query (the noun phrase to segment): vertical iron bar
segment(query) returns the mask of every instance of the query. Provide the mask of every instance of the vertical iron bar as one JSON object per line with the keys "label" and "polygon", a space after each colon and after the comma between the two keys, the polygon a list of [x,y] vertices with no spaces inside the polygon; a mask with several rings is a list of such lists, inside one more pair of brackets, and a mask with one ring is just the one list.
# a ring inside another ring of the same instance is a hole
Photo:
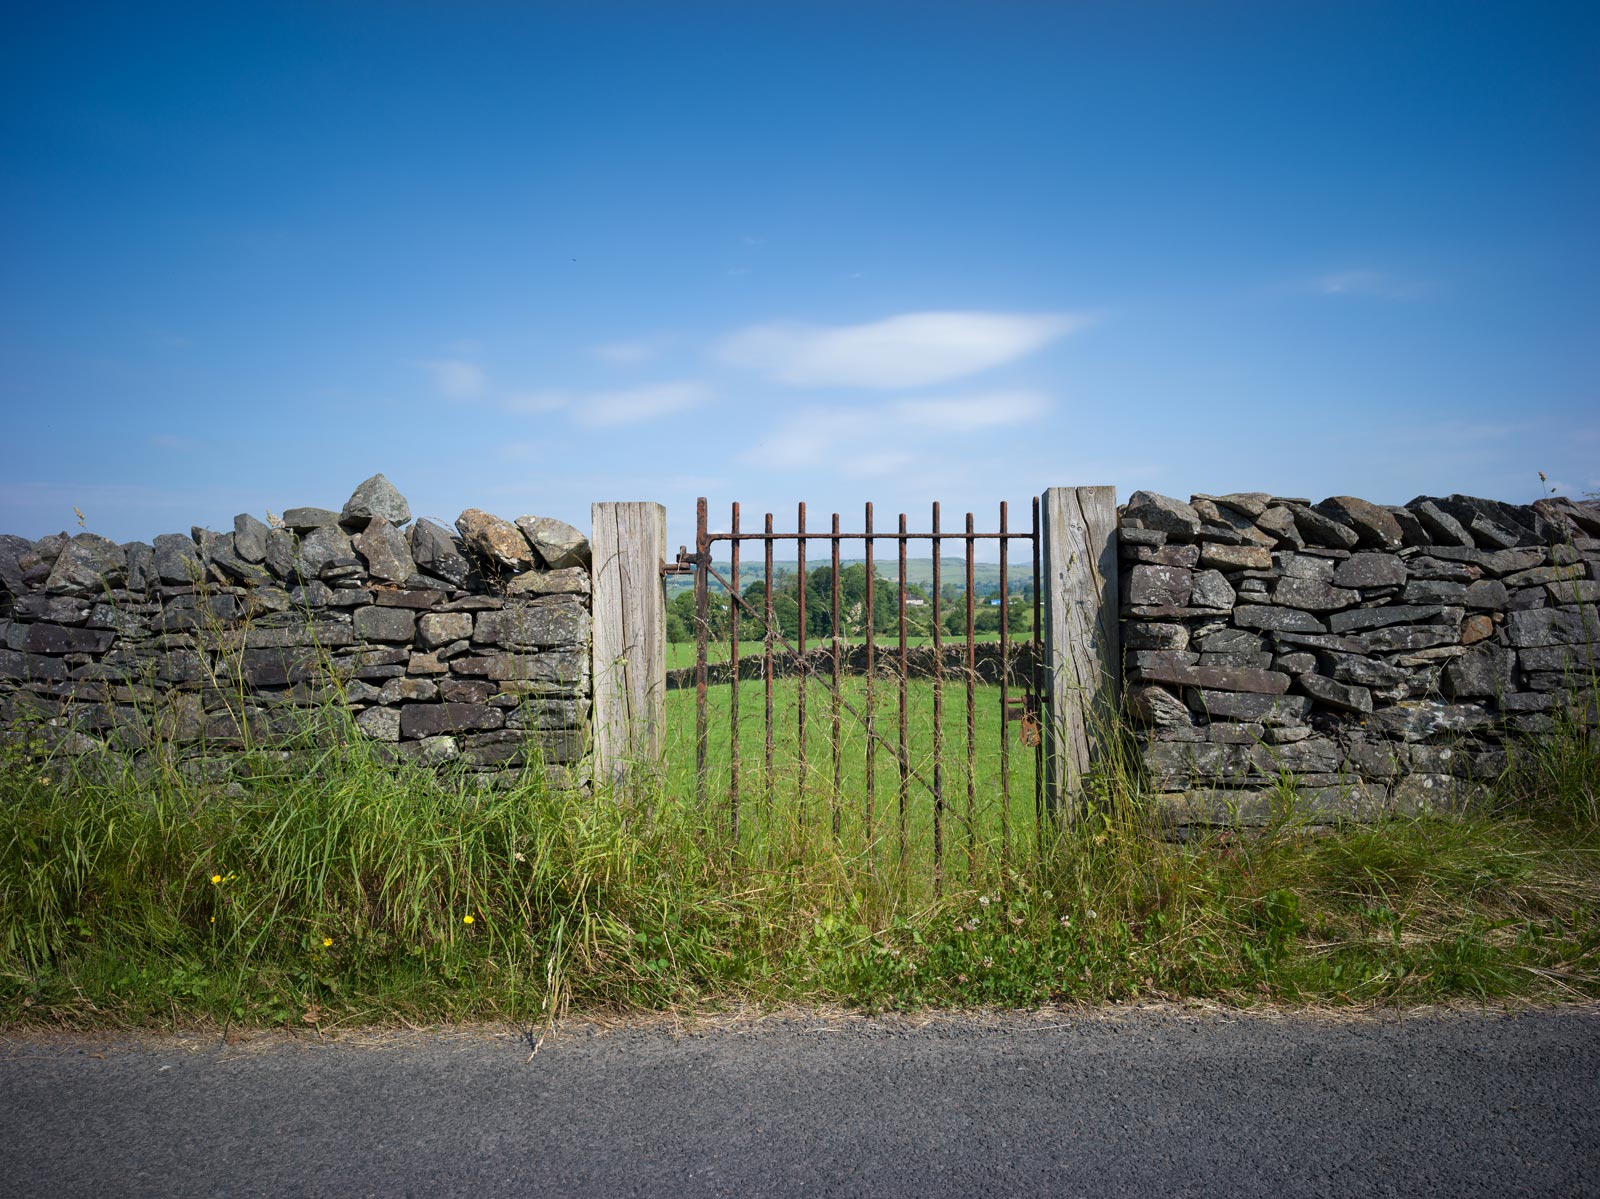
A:
{"label": "vertical iron bar", "polygon": [[1036,826],[1036,838],[1042,843],[1044,828],[1043,769],[1044,739],[1042,724],[1052,716],[1044,710],[1044,699],[1042,649],[1040,509],[1039,497],[1035,496],[1032,503],[1033,611],[1031,686],[1034,718],[1041,723],[1034,747],[1035,773],[1034,783]]}
{"label": "vertical iron bar", "polygon": [[774,669],[773,651],[774,647],[773,543],[773,516],[768,512],[765,516],[764,533],[765,604],[764,608],[765,630],[763,652],[763,664],[765,715],[764,746],[764,778],[767,824],[770,833],[774,786],[773,776],[774,766],[773,711]]}
{"label": "vertical iron bar", "polygon": [[999,634],[1000,652],[1000,742],[999,753],[1001,784],[1001,853],[1003,865],[1009,865],[1009,804],[1010,800],[1009,711],[1010,652],[1008,618],[1009,608],[1008,557],[1008,504],[1001,500],[999,512],[999,582],[1001,601]]}
{"label": "vertical iron bar", "polygon": [[807,622],[806,599],[807,586],[806,569],[806,505],[802,500],[797,507],[797,566],[799,578],[798,607],[799,629],[798,634],[797,697],[798,753],[797,801],[799,806],[797,817],[803,827],[807,756],[806,729],[806,666],[805,662]]}
{"label": "vertical iron bar", "polygon": [[736,500],[731,507],[731,564],[729,577],[733,592],[728,596],[730,660],[729,665],[730,733],[730,782],[729,789],[730,833],[733,844],[737,845],[739,833],[739,773],[740,769],[739,700],[739,615],[740,565],[740,505]]}
{"label": "vertical iron bar", "polygon": [[865,586],[866,724],[866,774],[865,819],[867,844],[872,845],[875,799],[875,713],[874,690],[875,656],[875,570],[873,540],[873,506],[870,501],[865,504],[864,526],[866,582]]}
{"label": "vertical iron bar", "polygon": [[907,585],[907,518],[903,512],[899,517],[898,562],[899,568],[898,629],[899,667],[898,750],[899,783],[898,806],[900,860],[904,864],[908,851],[909,752],[908,747],[908,666],[906,589]]}
{"label": "vertical iron bar", "polygon": [[707,663],[709,546],[707,524],[707,503],[703,496],[697,502],[696,552],[697,562],[694,581],[696,636],[696,803],[701,812],[705,811],[707,784]]}
{"label": "vertical iron bar", "polygon": [[942,893],[943,873],[943,818],[944,798],[943,745],[944,741],[943,718],[943,684],[944,672],[942,652],[941,607],[941,543],[940,504],[936,500],[932,506],[932,613],[931,630],[934,665],[933,688],[933,796],[933,835],[935,890],[936,896]]}
{"label": "vertical iron bar", "polygon": [[976,700],[975,603],[974,516],[970,511],[966,516],[966,603],[965,607],[966,627],[966,812],[968,839],[968,873],[972,875],[976,853],[976,727],[975,706]]}
{"label": "vertical iron bar", "polygon": [[841,730],[842,643],[840,569],[840,518],[838,513],[833,513],[831,527],[831,627],[833,640],[832,657],[831,735],[832,747],[832,828],[835,839],[840,835],[841,829],[842,763]]}

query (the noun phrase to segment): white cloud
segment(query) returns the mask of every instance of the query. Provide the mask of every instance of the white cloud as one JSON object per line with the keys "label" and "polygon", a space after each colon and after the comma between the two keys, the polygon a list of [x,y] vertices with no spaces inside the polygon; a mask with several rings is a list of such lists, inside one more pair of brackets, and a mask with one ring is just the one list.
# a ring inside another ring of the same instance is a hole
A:
{"label": "white cloud", "polygon": [[962,446],[983,432],[1042,418],[1051,408],[1050,398],[1039,392],[1019,391],[956,397],[899,400],[886,405],[850,408],[811,406],[791,412],[739,457],[746,463],[779,470],[830,467],[845,475],[878,476],[902,470],[929,453],[960,438]]}
{"label": "white cloud", "polygon": [[1043,394],[1032,390],[981,394],[968,397],[909,400],[899,401],[892,407],[898,419],[912,425],[940,432],[962,433],[1020,423],[1040,417],[1050,409],[1050,399]]}
{"label": "white cloud", "polygon": [[613,427],[643,422],[699,406],[711,398],[711,390],[699,382],[686,381],[658,384],[622,390],[599,392],[573,398],[571,405],[575,421],[589,427]]}
{"label": "white cloud", "polygon": [[776,381],[795,386],[835,386],[893,389],[941,384],[1017,360],[1088,324],[1088,317],[1069,313],[1017,314],[970,312],[926,312],[899,315],[865,325],[828,327],[782,322],[751,326],[728,337],[716,348],[719,359],[731,365],[755,370]]}
{"label": "white cloud", "polygon": [[430,373],[438,390],[448,399],[459,401],[474,399],[483,393],[488,380],[482,368],[475,363],[461,359],[443,359],[420,362],[416,365]]}

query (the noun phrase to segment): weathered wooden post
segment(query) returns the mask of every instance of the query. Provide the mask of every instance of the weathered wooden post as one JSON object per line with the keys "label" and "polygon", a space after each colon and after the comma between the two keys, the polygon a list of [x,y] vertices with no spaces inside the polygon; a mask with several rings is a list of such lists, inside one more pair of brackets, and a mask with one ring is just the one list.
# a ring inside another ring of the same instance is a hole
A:
{"label": "weathered wooden post", "polygon": [[592,672],[594,703],[596,785],[625,786],[637,779],[659,777],[665,746],[665,599],[660,570],[666,555],[666,515],[663,505],[646,502],[616,502],[592,504],[593,594]]}
{"label": "weathered wooden post", "polygon": [[1070,823],[1083,811],[1082,780],[1114,727],[1119,698],[1120,663],[1116,491],[1112,486],[1048,488],[1041,497],[1041,566],[1043,594],[1043,697],[1045,701],[1045,800],[1047,811]]}

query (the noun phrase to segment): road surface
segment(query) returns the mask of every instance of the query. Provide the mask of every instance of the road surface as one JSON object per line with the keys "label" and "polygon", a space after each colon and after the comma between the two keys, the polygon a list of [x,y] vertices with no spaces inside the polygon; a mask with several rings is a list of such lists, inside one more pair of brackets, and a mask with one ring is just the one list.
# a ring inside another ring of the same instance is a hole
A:
{"label": "road surface", "polygon": [[1600,1014],[1594,1009],[1312,1017],[1169,1009],[903,1019],[797,1016],[701,1023],[559,1028],[533,1057],[515,1029],[360,1034],[334,1039],[262,1033],[227,1045],[215,1038],[13,1035],[0,1042],[0,1194],[23,1196],[415,1195],[900,1196],[1471,1195],[1600,1196]]}

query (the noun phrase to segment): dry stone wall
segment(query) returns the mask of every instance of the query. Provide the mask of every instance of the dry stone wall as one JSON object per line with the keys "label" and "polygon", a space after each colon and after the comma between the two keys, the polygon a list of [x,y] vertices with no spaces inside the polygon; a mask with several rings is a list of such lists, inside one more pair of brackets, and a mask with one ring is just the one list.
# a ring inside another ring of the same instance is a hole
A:
{"label": "dry stone wall", "polygon": [[590,547],[582,532],[559,521],[527,515],[510,522],[475,509],[462,513],[454,530],[412,516],[405,498],[380,474],[361,484],[341,511],[293,507],[268,523],[242,513],[226,534],[200,528],[120,545],[88,532],[40,539],[0,536],[0,714],[4,727],[84,752],[108,748],[138,753],[160,745],[189,757],[284,741],[305,727],[305,711],[347,704],[359,734],[392,748],[398,756],[496,771],[537,757],[567,782],[582,783],[590,720]]}
{"label": "dry stone wall", "polygon": [[1504,767],[1508,737],[1548,732],[1563,711],[1595,724],[1595,674],[1600,662],[1600,505],[1553,498],[1524,507],[1464,496],[1420,497],[1403,506],[1382,506],[1344,495],[1319,502],[1255,493],[1193,497],[1187,502],[1138,491],[1120,511],[1122,635],[1127,708],[1137,728],[1141,758],[1165,816],[1178,825],[1260,820],[1284,794],[1273,783],[1292,773],[1301,805],[1312,815],[1362,817],[1468,805]]}

